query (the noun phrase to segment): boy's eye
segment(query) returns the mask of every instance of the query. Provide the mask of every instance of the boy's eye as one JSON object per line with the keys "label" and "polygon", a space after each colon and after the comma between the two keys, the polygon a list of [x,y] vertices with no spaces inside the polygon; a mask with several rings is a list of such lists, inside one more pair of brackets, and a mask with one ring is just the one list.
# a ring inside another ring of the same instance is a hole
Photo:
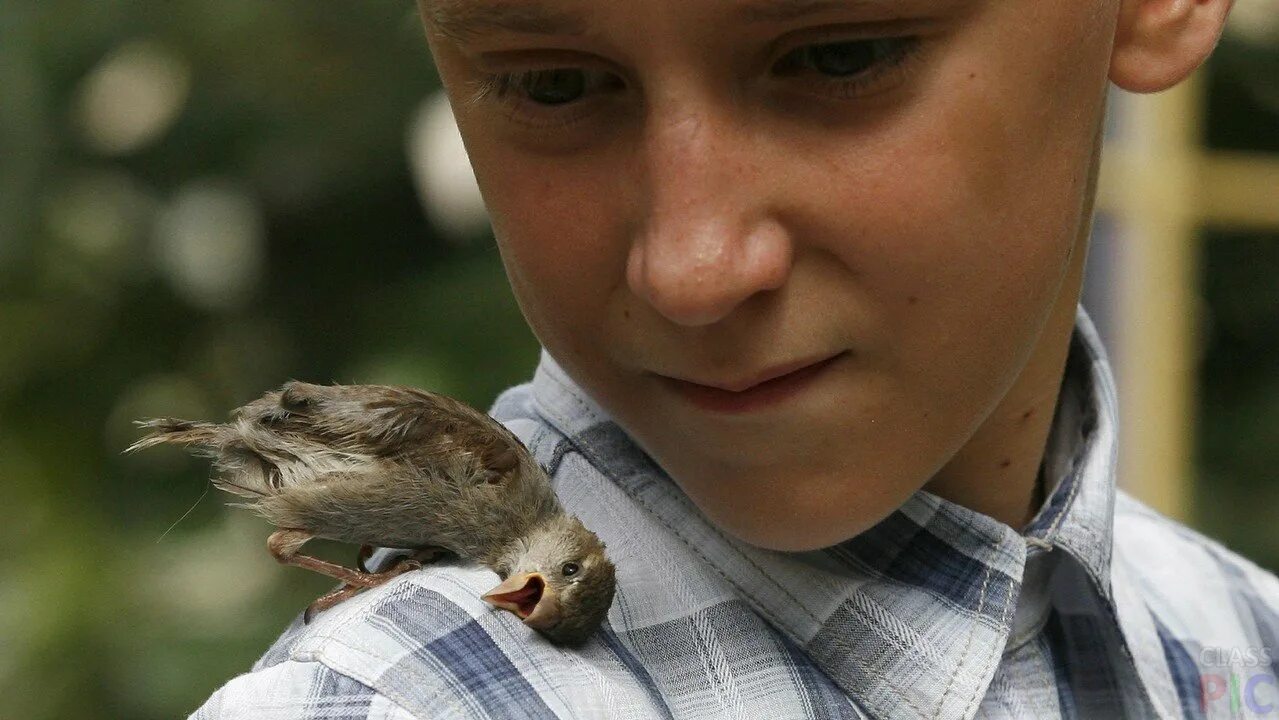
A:
{"label": "boy's eye", "polygon": [[572,104],[595,89],[606,91],[623,87],[624,82],[612,74],[578,68],[565,67],[561,68],[534,70],[516,73],[503,73],[487,75],[475,83],[476,90],[470,101],[479,102],[490,99],[503,103],[517,104],[523,101],[549,107]]}
{"label": "boy's eye", "polygon": [[806,67],[810,67],[823,75],[834,77],[845,77],[859,74],[873,67],[887,57],[891,58],[898,48],[893,42],[899,39],[888,38],[884,39],[847,41],[805,46],[789,54],[778,65],[783,73]]}
{"label": "boy's eye", "polygon": [[[908,61],[918,56],[920,38],[910,36],[847,40],[803,46],[787,54],[774,66],[774,72],[783,77],[798,76],[815,86],[819,93],[849,99],[866,96],[890,87],[908,68]],[[804,78],[811,74],[817,77]]]}
{"label": "boy's eye", "polygon": [[531,81],[527,91],[531,100],[540,104],[557,105],[571,102],[580,98],[585,93],[586,83],[584,75],[579,69],[557,69],[530,74]]}
{"label": "boy's eye", "polygon": [[871,43],[832,43],[813,47],[807,50],[812,59],[814,67],[824,74],[836,76],[845,76],[855,74],[864,70],[876,61],[876,54]]}

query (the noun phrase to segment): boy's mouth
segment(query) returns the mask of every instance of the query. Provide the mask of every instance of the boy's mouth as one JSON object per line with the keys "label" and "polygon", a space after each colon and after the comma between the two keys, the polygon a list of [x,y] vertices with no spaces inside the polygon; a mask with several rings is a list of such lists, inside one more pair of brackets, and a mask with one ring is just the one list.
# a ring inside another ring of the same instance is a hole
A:
{"label": "boy's mouth", "polygon": [[703,383],[677,378],[662,376],[663,381],[677,393],[698,407],[717,412],[736,413],[767,407],[782,401],[797,393],[830,366],[847,354],[847,350],[815,360],[811,359],[773,367],[747,379],[728,382]]}

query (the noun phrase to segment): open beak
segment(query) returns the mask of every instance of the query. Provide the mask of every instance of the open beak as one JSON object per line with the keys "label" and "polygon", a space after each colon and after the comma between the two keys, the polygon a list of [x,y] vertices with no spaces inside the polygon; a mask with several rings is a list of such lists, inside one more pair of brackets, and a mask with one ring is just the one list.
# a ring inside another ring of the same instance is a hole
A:
{"label": "open beak", "polygon": [[547,586],[544,576],[539,573],[533,572],[511,576],[481,598],[497,607],[513,612],[526,624],[536,629],[548,629],[557,624],[560,618],[560,609],[556,592]]}

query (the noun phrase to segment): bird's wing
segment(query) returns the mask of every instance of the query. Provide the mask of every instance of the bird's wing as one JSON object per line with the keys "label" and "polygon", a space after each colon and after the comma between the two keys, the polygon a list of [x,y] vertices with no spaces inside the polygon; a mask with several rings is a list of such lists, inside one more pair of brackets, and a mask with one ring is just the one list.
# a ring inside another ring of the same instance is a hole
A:
{"label": "bird's wing", "polygon": [[310,481],[257,501],[250,507],[277,526],[304,529],[318,536],[344,542],[376,546],[413,548],[432,543],[450,523],[450,509],[457,506],[460,499],[456,489],[446,483],[414,482],[409,478],[392,475],[394,468],[377,463],[368,467],[319,474]]}
{"label": "bird's wing", "polygon": [[470,462],[470,477],[477,483],[500,483],[511,477],[520,465],[520,455],[529,452],[518,437],[495,419],[466,404],[444,395],[405,387],[406,396],[386,405],[383,413],[368,427],[368,437],[374,442],[407,454],[418,462]]}
{"label": "bird's wing", "polygon": [[369,385],[316,385],[293,381],[232,412],[235,418],[282,435],[366,455],[389,458],[407,458],[416,464],[433,464],[447,469],[446,475],[456,478],[467,477],[476,482],[498,483],[513,476],[520,463],[520,455],[527,451],[520,440],[497,420],[466,404],[442,394],[403,386]]}

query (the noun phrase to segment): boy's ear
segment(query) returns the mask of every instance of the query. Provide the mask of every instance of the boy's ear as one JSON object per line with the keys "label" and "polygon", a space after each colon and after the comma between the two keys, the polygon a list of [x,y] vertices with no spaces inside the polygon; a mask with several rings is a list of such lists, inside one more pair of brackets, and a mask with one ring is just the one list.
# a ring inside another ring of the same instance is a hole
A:
{"label": "boy's ear", "polygon": [[1234,0],[1120,0],[1120,9],[1109,75],[1112,82],[1126,90],[1138,93],[1156,92],[1169,88],[1189,76],[1208,56],[1216,46]]}

